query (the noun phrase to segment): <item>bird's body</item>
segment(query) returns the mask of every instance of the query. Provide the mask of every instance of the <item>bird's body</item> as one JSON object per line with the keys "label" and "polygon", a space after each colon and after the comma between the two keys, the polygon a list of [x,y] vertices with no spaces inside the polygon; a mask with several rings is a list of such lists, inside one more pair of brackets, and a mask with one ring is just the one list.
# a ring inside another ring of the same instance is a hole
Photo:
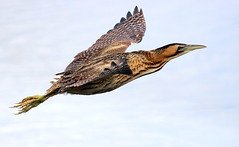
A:
{"label": "bird's body", "polygon": [[171,44],[149,51],[123,52],[132,44],[139,43],[144,35],[145,31],[145,22],[142,10],[139,11],[136,6],[132,15],[129,11],[126,18],[122,18],[120,22],[113,29],[109,31],[99,39],[89,49],[82,52],[75,56],[75,59],[67,67],[64,72],[57,74],[60,77],[55,81],[52,82],[52,86],[48,89],[45,95],[38,95],[27,97],[14,107],[20,107],[19,113],[28,112],[31,108],[35,107],[49,98],[57,94],[65,93],[76,94],[89,95],[102,93],[111,91],[133,80],[145,75],[158,71],[169,61],[190,51],[196,49],[203,48],[206,46],[198,45],[189,45],[177,43]]}
{"label": "bird's body", "polygon": [[[115,89],[137,78],[142,76],[156,71],[160,69],[167,61],[154,62],[150,51],[137,51],[139,52],[125,53],[116,53],[98,58],[96,58],[79,67],[79,70],[74,72],[77,75],[65,75],[63,79],[59,80],[59,85],[60,91],[69,93],[74,94],[79,94],[88,95],[102,93],[110,91]],[[77,78],[80,78],[80,82],[76,82]],[[85,77],[85,79],[81,78]]]}

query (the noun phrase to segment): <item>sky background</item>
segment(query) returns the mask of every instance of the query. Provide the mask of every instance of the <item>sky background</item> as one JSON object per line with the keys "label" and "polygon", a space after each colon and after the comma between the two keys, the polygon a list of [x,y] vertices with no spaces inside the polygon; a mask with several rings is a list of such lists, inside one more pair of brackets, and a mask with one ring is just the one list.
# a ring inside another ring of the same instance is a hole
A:
{"label": "sky background", "polygon": [[[157,0],[114,0],[91,0],[87,1],[79,0],[40,0],[0,0],[0,75],[1,79],[0,90],[1,94],[0,103],[0,146],[10,147],[15,146],[34,147],[74,146],[89,147],[200,147],[239,147],[239,71],[238,66],[239,60],[238,56],[239,52],[239,0],[171,0],[165,1]],[[56,95],[37,107],[22,115],[14,115],[16,110],[8,108],[27,96],[44,93],[51,86],[50,81],[54,78],[54,74],[62,71],[73,59],[76,54],[88,48],[102,35],[112,28],[128,10],[132,11],[136,5],[144,11],[147,28],[142,43],[130,47],[127,51],[144,50],[151,50],[173,42],[207,45],[206,49],[196,50],[171,61],[159,72],[142,77],[111,92],[92,96],[74,95]]]}

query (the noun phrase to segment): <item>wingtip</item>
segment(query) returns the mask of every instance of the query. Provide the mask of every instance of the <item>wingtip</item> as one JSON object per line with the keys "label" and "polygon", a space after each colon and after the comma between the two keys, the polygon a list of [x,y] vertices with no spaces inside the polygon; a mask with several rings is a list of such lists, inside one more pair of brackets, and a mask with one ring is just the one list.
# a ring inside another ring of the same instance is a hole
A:
{"label": "wingtip", "polygon": [[131,16],[132,18],[132,15],[130,11],[129,10],[126,16],[126,17],[128,20]]}
{"label": "wingtip", "polygon": [[135,6],[133,13],[134,15],[138,13],[139,11],[137,6]]}
{"label": "wingtip", "polygon": [[140,12],[140,14],[143,14],[143,11],[141,7]]}
{"label": "wingtip", "polygon": [[121,23],[117,23],[114,27],[115,28],[121,25]]}
{"label": "wingtip", "polygon": [[125,21],[126,20],[123,16],[120,21],[121,23]]}

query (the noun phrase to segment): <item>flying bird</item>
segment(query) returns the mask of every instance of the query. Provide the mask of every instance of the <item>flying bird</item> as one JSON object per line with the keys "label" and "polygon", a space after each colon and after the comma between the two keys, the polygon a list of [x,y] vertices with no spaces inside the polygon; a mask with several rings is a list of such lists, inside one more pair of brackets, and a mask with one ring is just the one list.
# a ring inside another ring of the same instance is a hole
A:
{"label": "flying bird", "polygon": [[24,113],[37,106],[54,95],[66,93],[75,94],[90,95],[102,93],[111,91],[131,81],[140,77],[160,70],[168,61],[196,49],[204,48],[207,46],[201,45],[191,45],[180,43],[174,43],[166,45],[165,46],[148,51],[143,51],[143,50],[131,52],[124,52],[130,45],[140,43],[145,33],[146,27],[143,11],[136,6],[134,9],[133,14],[130,12],[127,13],[126,17],[122,17],[119,23],[116,24],[113,29],[109,30],[106,34],[102,35],[92,46],[76,55],[73,60],[66,68],[63,72],[56,74],[60,78],[56,78],[56,81],[52,81],[52,86],[48,89],[44,95],[36,95],[27,97],[15,105],[14,108],[19,108],[18,114]]}

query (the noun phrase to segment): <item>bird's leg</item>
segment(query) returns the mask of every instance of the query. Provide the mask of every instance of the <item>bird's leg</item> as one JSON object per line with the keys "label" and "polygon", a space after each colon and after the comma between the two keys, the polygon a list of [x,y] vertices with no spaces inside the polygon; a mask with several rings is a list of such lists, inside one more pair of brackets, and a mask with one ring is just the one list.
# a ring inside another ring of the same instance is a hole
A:
{"label": "bird's leg", "polygon": [[10,108],[19,108],[19,112],[17,114],[25,113],[31,109],[37,106],[45,101],[49,98],[60,93],[58,92],[59,88],[59,84],[58,86],[56,81],[47,91],[44,95],[39,95],[29,96],[25,98],[14,106]]}
{"label": "bird's leg", "polygon": [[37,106],[41,103],[46,100],[46,95],[33,95],[35,96],[30,96],[23,99],[21,102],[17,103],[18,104],[12,107],[13,108],[19,108],[19,112],[16,114],[20,114],[28,111],[32,108]]}
{"label": "bird's leg", "polygon": [[19,114],[24,113],[37,106],[49,98],[57,94],[57,90],[56,92],[57,89],[53,89],[53,90],[50,91],[50,90],[44,95],[38,95],[30,96],[25,98],[16,105],[10,108],[19,108],[19,112],[16,114]]}

